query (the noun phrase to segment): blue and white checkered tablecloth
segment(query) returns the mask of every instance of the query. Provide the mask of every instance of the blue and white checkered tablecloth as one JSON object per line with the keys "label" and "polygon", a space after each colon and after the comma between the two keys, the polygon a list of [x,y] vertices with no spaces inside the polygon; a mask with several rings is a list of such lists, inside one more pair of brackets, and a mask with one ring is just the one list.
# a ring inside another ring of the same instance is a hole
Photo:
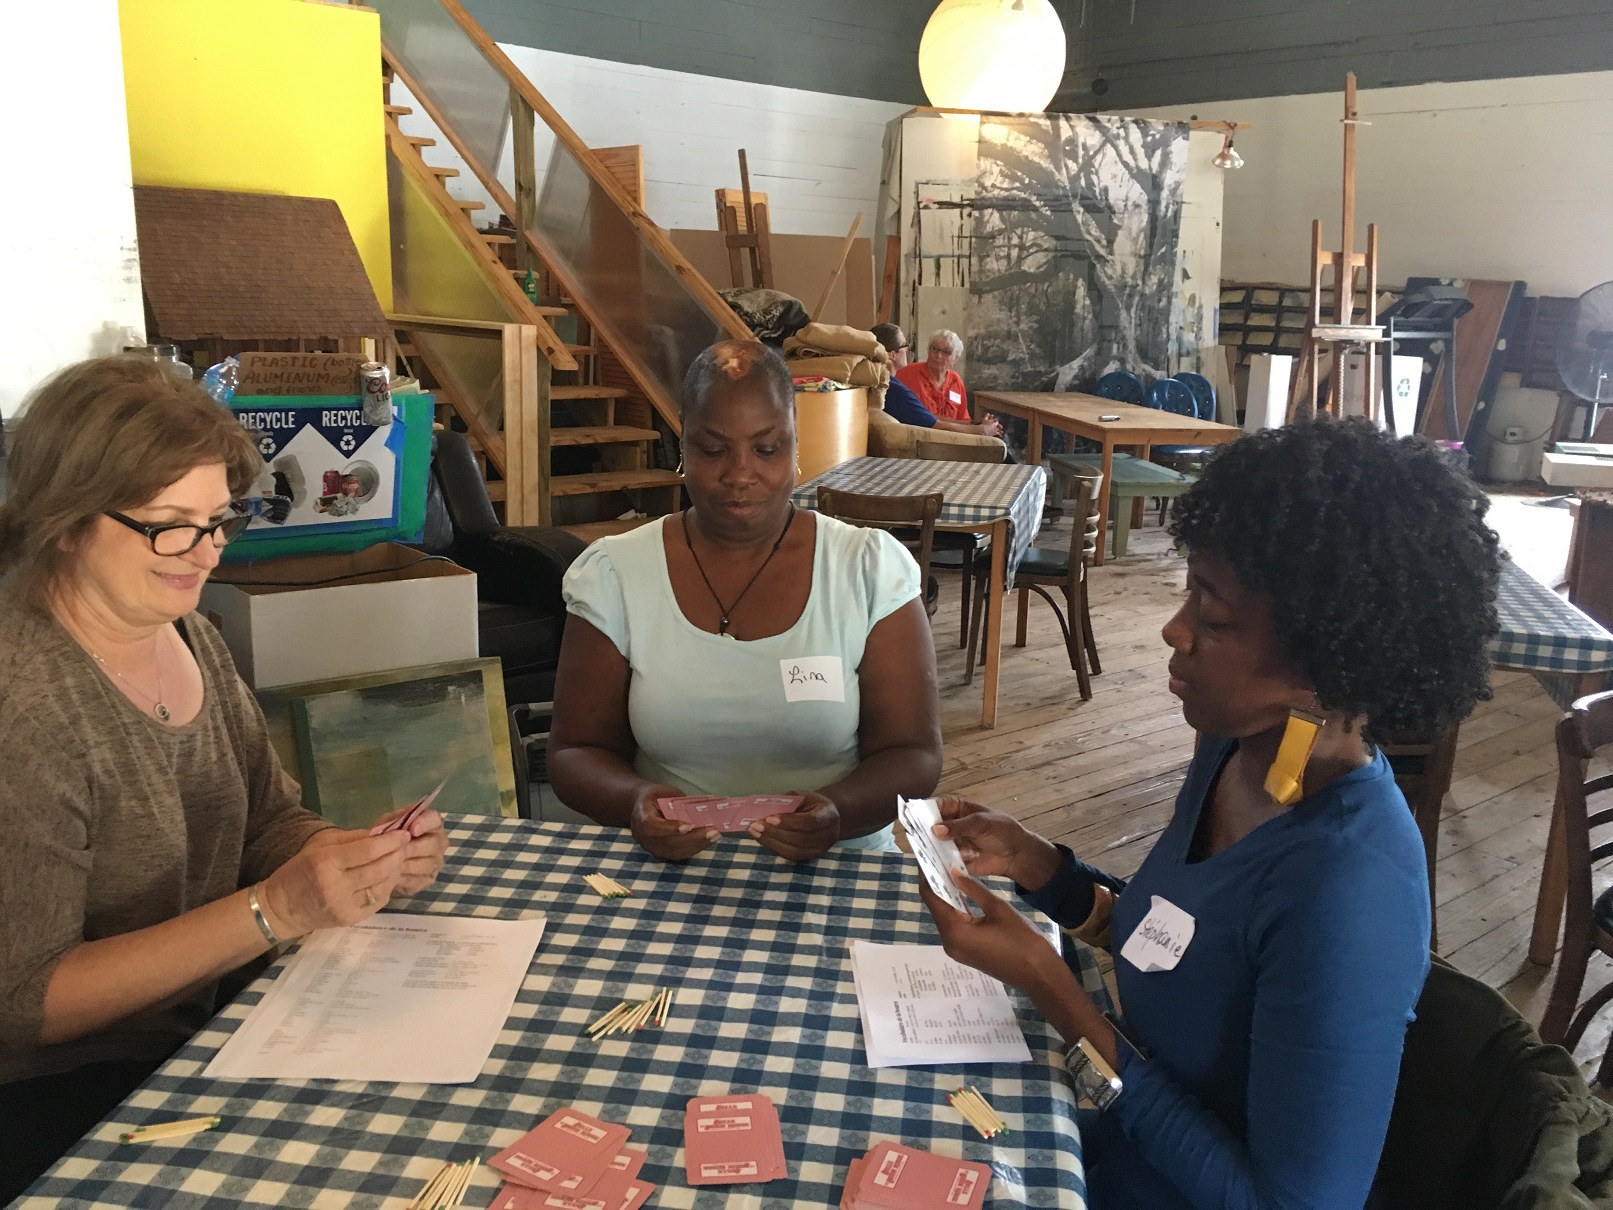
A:
{"label": "blue and white checkered tablecloth", "polygon": [[851,459],[798,486],[792,498],[797,507],[815,508],[818,486],[871,495],[907,495],[941,491],[945,497],[939,523],[950,526],[989,525],[1006,517],[1011,521],[1006,573],[1007,581],[1011,586],[1015,570],[1040,529],[1047,482],[1044,468],[1016,464],[959,462],[942,460],[882,458],[868,456]]}
{"label": "blue and white checkered tablecloth", "polygon": [[1536,672],[1582,674],[1613,670],[1613,635],[1508,558],[1503,558],[1497,598],[1500,632],[1492,646],[1492,656],[1496,665]]}
{"label": "blue and white checkered tablecloth", "polygon": [[[455,848],[437,885],[408,903],[411,910],[507,916],[544,912],[548,924],[528,976],[480,1079],[460,1086],[214,1080],[201,1072],[281,968],[272,968],[32,1187],[22,1206],[213,1208],[285,1206],[401,1209],[445,1161],[492,1155],[557,1107],[571,1105],[632,1129],[631,1145],[649,1149],[643,1177],[657,1186],[654,1207],[836,1207],[848,1163],[883,1137],[990,1164],[996,1174],[988,1204],[994,1207],[1081,1207],[1086,1203],[1073,1096],[1060,1062],[1058,1036],[1023,998],[1016,997],[1032,1063],[871,1070],[866,1063],[848,952],[849,941],[938,943],[917,891],[912,859],[888,854],[846,852],[794,867],[746,838],[728,838],[684,866],[661,863],[613,828],[459,818],[449,827]],[[695,1189],[685,1183],[682,1152],[683,1105],[694,1094],[725,1090],[765,1092],[779,1105],[789,1177],[765,1185]],[[678,1002],[664,1027],[594,1043],[581,1031],[619,1001],[674,986]],[[1010,1124],[1013,1132],[983,1141],[949,1108],[944,1095],[965,1079],[980,1088]],[[222,1128],[172,1142],[120,1146],[116,1134],[132,1125],[216,1113]],[[632,888],[629,900],[601,900],[580,877],[597,870]],[[485,1208],[500,1182],[483,1166],[463,1204]],[[1083,980],[1096,993],[1102,980],[1089,964]],[[430,1038],[398,1038],[398,1046],[430,1046]]]}

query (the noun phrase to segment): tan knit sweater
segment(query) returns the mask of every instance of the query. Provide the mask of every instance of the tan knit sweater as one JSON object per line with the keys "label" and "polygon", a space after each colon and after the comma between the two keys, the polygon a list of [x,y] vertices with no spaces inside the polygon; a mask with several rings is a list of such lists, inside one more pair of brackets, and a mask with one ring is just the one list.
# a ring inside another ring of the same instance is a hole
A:
{"label": "tan knit sweater", "polygon": [[56,963],[75,945],[157,924],[256,882],[289,858],[326,823],[300,807],[299,786],[283,770],[270,743],[260,709],[237,675],[219,634],[198,614],[187,617],[182,626],[202,672],[205,700],[201,713],[185,726],[169,727],[143,712],[119,691],[57,622],[23,604],[11,589],[0,589],[0,1084],[104,1060],[162,1058],[205,1023],[214,1010],[212,986],[167,1009],[137,1016],[99,1033],[49,1047],[39,1044],[45,990]]}

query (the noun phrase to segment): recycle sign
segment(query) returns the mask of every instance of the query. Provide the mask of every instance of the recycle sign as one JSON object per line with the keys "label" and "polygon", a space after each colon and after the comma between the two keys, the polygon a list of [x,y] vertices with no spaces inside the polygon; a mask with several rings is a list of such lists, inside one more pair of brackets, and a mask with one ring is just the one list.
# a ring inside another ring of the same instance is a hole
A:
{"label": "recycle sign", "polygon": [[277,443],[271,434],[265,433],[258,440],[257,447],[260,454],[266,461],[272,457],[277,447]]}

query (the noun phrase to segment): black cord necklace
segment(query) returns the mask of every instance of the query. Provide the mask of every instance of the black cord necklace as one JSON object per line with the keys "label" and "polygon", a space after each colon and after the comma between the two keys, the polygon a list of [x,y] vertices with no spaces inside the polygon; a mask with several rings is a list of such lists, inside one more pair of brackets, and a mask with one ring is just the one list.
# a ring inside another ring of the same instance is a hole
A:
{"label": "black cord necklace", "polygon": [[731,605],[725,605],[715,589],[705,570],[691,539],[687,523],[688,509],[679,515],[685,541],[705,584],[721,612],[718,636],[727,636],[732,613],[738,606],[781,547],[793,523],[796,508],[792,502],[786,522],[768,554]]}

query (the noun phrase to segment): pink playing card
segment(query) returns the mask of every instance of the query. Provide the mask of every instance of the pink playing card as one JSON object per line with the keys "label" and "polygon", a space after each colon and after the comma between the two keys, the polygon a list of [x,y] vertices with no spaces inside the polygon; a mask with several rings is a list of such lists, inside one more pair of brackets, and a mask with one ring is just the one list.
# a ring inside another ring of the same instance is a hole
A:
{"label": "pink playing card", "polygon": [[877,1144],[868,1154],[855,1191],[853,1205],[864,1210],[980,1210],[991,1181],[991,1169],[983,1164],[949,1158],[887,1141]]}
{"label": "pink playing card", "polygon": [[556,1194],[573,1195],[589,1189],[605,1173],[629,1136],[628,1128],[600,1121],[580,1111],[568,1108],[558,1110],[519,1140],[489,1160],[489,1164],[514,1183]]}
{"label": "pink playing card", "polygon": [[691,1098],[687,1106],[685,1121],[686,1176],[691,1185],[767,1182],[786,1175],[781,1133],[776,1110],[769,1098],[756,1094]]}

